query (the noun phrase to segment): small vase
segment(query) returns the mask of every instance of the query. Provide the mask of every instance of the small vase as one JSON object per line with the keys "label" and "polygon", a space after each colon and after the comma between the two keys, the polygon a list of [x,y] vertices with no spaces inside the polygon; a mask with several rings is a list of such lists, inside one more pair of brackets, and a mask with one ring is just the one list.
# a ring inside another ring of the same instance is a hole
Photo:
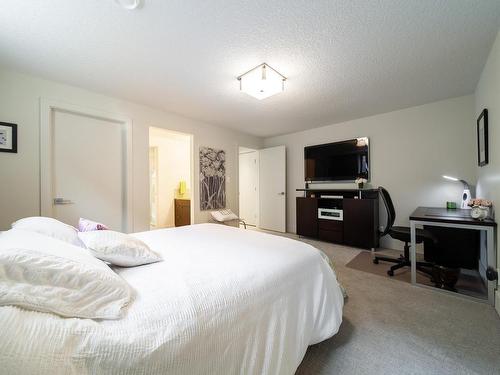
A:
{"label": "small vase", "polygon": [[490,215],[490,209],[489,207],[481,206],[474,206],[471,211],[471,217],[478,220],[482,220],[487,219]]}

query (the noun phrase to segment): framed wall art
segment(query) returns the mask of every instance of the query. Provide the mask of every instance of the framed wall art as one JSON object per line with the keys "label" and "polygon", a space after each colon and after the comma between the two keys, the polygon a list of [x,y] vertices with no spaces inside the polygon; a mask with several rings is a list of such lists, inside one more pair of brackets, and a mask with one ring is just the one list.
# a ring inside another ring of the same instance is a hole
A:
{"label": "framed wall art", "polygon": [[200,147],[199,158],[200,156],[200,210],[208,210],[225,208],[226,204],[225,167],[225,151],[207,147]]}
{"label": "framed wall art", "polygon": [[477,120],[477,134],[478,156],[478,164],[480,167],[484,166],[488,164],[488,110],[484,108]]}
{"label": "framed wall art", "polygon": [[17,124],[8,123],[0,122],[0,152],[17,153]]}

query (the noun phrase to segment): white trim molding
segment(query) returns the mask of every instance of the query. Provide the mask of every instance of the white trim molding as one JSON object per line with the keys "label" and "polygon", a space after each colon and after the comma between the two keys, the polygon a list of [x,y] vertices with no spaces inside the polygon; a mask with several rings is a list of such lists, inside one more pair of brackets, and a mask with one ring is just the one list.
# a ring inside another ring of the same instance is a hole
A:
{"label": "white trim molding", "polygon": [[123,228],[126,232],[130,232],[134,230],[133,215],[133,185],[132,152],[133,148],[132,139],[132,120],[125,116],[100,110],[92,109],[58,100],[40,97],[40,215],[44,216],[53,217],[53,199],[54,195],[53,172],[53,127],[54,111],[63,111],[104,120],[116,122],[122,125],[125,137],[125,164],[124,168],[125,174],[123,184],[125,191],[123,199],[123,211],[125,214],[122,220]]}

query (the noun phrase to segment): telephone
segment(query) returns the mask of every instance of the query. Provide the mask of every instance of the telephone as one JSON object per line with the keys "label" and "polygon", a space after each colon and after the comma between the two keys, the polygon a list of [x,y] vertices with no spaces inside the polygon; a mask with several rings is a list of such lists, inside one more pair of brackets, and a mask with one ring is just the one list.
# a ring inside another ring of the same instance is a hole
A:
{"label": "telephone", "polygon": [[223,210],[211,211],[211,215],[213,219],[219,222],[224,222],[234,220],[239,220],[239,217],[229,209],[221,209]]}

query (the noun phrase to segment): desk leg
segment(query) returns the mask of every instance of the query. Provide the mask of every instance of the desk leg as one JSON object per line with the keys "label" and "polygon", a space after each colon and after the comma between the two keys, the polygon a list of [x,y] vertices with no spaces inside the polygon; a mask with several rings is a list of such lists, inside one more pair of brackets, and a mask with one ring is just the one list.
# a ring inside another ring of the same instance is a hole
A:
{"label": "desk leg", "polygon": [[411,282],[412,284],[416,284],[416,225],[415,221],[410,221],[410,225],[411,243],[410,251],[411,271]]}
{"label": "desk leg", "polygon": [[[496,269],[497,267],[497,263],[495,251],[495,246],[494,227],[487,227],[486,230],[487,254],[487,266]],[[495,289],[497,288],[498,280],[494,281],[488,281],[488,301],[494,306],[495,294]]]}

